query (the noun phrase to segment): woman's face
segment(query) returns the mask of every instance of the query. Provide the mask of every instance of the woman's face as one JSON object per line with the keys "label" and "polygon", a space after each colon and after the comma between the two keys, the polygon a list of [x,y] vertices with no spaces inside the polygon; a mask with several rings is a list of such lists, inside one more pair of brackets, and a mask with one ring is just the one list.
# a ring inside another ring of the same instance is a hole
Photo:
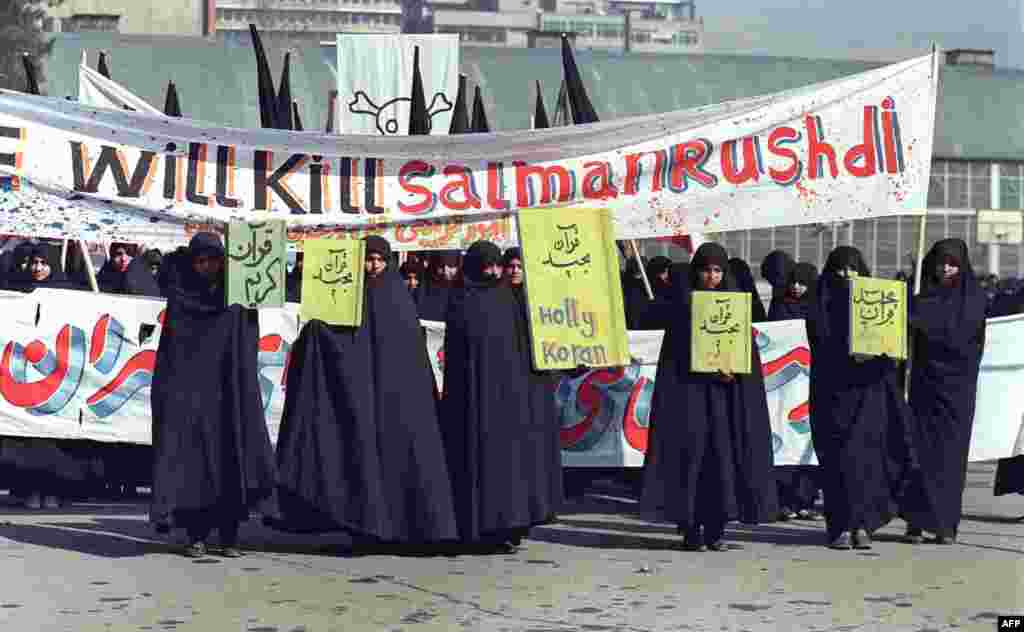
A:
{"label": "woman's face", "polygon": [[511,285],[520,285],[523,281],[523,271],[521,259],[516,258],[510,260],[506,266],[504,267],[503,274],[508,280]]}
{"label": "woman's face", "polygon": [[799,282],[795,282],[790,285],[789,292],[792,296],[796,298],[800,298],[804,295],[807,290],[807,286]]}
{"label": "woman's face", "polygon": [[116,247],[113,252],[111,260],[115,269],[119,272],[125,272],[132,260],[132,257],[126,249],[122,247]]}
{"label": "woman's face", "polygon": [[942,284],[947,285],[952,284],[956,278],[960,273],[960,263],[951,257],[947,256],[936,266],[936,275]]}
{"label": "woman's face", "polygon": [[30,259],[28,267],[32,280],[39,282],[44,281],[50,277],[51,273],[51,268],[46,258],[37,256],[35,256]]}
{"label": "woman's face", "polygon": [[838,271],[838,275],[842,278],[849,279],[853,279],[859,277],[859,271],[852,267],[846,267],[842,268]]}
{"label": "woman's face", "polygon": [[217,278],[223,270],[224,262],[224,258],[219,256],[203,255],[198,255],[193,260],[193,270],[201,276],[211,281]]}
{"label": "woman's face", "polygon": [[715,289],[720,285],[723,277],[723,268],[715,263],[711,265],[701,268],[698,273],[702,288],[706,290]]}
{"label": "woman's face", "polygon": [[367,275],[373,278],[380,276],[385,270],[387,263],[384,256],[379,253],[371,252],[366,255],[365,260],[366,271]]}
{"label": "woman's face", "polygon": [[408,289],[413,290],[419,287],[418,273],[407,273],[404,279]]}
{"label": "woman's face", "polygon": [[657,275],[657,279],[661,281],[666,284],[670,284],[670,270],[666,268],[666,269]]}
{"label": "woman's face", "polygon": [[494,264],[485,265],[482,269],[482,273],[485,278],[490,278],[494,280],[500,279],[502,275],[502,266],[498,263],[492,263]]}

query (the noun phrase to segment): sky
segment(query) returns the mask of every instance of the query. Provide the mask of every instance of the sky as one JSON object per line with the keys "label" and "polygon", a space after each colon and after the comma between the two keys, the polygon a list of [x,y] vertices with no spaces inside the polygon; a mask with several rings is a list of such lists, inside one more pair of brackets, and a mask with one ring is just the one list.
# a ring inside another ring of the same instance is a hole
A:
{"label": "sky", "polygon": [[870,59],[898,56],[900,51],[930,49],[930,42],[935,41],[943,48],[983,48],[996,50],[996,65],[1024,68],[1024,0],[853,0],[697,0],[697,14],[705,18],[706,44],[710,52],[755,52],[767,54]]}

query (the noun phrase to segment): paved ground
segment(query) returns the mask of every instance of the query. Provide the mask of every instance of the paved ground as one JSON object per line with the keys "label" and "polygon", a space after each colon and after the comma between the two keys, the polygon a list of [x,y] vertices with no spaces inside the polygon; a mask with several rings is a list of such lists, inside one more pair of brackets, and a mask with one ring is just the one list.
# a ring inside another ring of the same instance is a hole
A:
{"label": "paved ground", "polygon": [[730,529],[729,536],[746,548],[726,553],[685,553],[671,525],[644,520],[630,501],[600,489],[567,507],[559,524],[536,530],[524,550],[514,555],[418,558],[389,555],[345,557],[345,537],[313,538],[282,535],[254,526],[243,531],[245,558],[201,563],[177,556],[177,544],[155,536],[145,520],[143,504],[78,505],[58,513],[29,513],[9,507],[0,510],[0,630],[141,630],[274,632],[480,630],[490,632],[535,632],[684,630],[745,631],[779,630],[916,632],[994,630],[996,614],[1024,613],[1024,524],[1011,521],[1024,513],[1024,497],[992,498],[992,465],[972,465],[959,546],[910,546],[897,542],[904,525],[897,521],[881,533],[872,552],[837,552],[824,548],[821,524],[797,523]]}

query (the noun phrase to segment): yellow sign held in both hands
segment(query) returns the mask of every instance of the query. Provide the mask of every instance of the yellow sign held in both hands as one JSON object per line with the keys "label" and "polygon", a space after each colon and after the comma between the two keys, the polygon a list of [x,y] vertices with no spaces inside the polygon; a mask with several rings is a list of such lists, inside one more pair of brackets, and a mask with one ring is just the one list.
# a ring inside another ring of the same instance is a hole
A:
{"label": "yellow sign held in both hands", "polygon": [[907,284],[900,281],[861,277],[851,279],[850,318],[850,355],[885,356],[895,359],[905,360],[907,356]]}
{"label": "yellow sign held in both hands", "polygon": [[303,274],[300,315],[303,320],[320,320],[330,325],[358,327],[362,324],[365,273],[364,252],[365,243],[361,240],[321,239],[307,240],[304,244]]}
{"label": "yellow sign held in both hands", "polygon": [[522,252],[534,365],[537,370],[575,369],[581,367],[629,366],[630,359],[617,254],[611,212],[606,209],[568,207],[521,210],[518,215],[518,227]]}
{"label": "yellow sign held in both hands", "polygon": [[693,291],[691,295],[692,324],[691,339],[691,371],[698,373],[714,373],[751,374],[752,344],[751,304],[752,296],[747,292]]}

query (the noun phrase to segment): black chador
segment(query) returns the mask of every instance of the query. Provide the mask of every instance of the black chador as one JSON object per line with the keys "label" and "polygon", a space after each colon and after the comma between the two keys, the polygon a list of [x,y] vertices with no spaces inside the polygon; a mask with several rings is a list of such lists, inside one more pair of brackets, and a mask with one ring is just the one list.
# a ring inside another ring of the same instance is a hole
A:
{"label": "black chador", "polygon": [[444,322],[450,303],[459,290],[459,281],[451,275],[458,275],[459,258],[457,254],[449,253],[439,253],[431,257],[430,272],[429,278],[420,286],[417,298],[417,306],[420,319],[429,321]]}
{"label": "black chador", "polygon": [[100,292],[153,297],[161,296],[160,289],[147,261],[144,257],[137,256],[137,249],[134,245],[122,243],[113,243],[110,247],[109,252],[110,256],[95,277]]}
{"label": "black chador", "polygon": [[921,467],[914,473],[901,513],[908,524],[907,540],[913,543],[920,541],[922,529],[935,534],[937,543],[953,543],[960,519],[981,358],[984,347],[986,296],[977,283],[970,262],[966,244],[960,239],[948,239],[936,243],[923,262],[922,288],[912,305],[912,365],[910,385],[910,404],[914,413],[911,438]]}
{"label": "black chador", "polygon": [[843,245],[832,252],[818,282],[816,304],[807,326],[812,352],[810,399],[812,437],[819,463],[830,547],[839,549],[871,548],[871,533],[889,522],[896,512],[906,469],[911,460],[907,435],[911,414],[899,384],[902,363],[886,357],[859,359],[851,357],[849,343],[850,303],[850,277],[870,275],[859,250]]}
{"label": "black chador", "polygon": [[169,278],[166,316],[159,342],[151,392],[154,474],[151,518],[161,529],[174,526],[187,528],[190,542],[185,554],[196,557],[205,553],[205,541],[212,529],[218,528],[227,555],[235,555],[238,524],[248,519],[252,510],[267,509],[263,502],[271,498],[276,482],[276,468],[263,410],[257,367],[259,329],[258,312],[235,305],[226,309],[223,279],[224,250],[217,235],[201,232],[193,237],[187,251],[164,264],[177,266]]}
{"label": "black chador", "polygon": [[559,425],[549,376],[532,371],[530,339],[522,295],[500,284],[501,251],[495,244],[483,241],[471,245],[464,261],[465,287],[451,307],[446,324],[442,426],[454,494],[460,540],[499,546],[517,543],[530,527],[552,520],[561,501],[561,465],[558,439]]}
{"label": "black chador", "polygon": [[328,325],[316,319],[305,324],[294,347],[287,377],[287,393],[277,450],[280,477],[279,500],[281,515],[274,526],[291,531],[347,531],[362,544],[373,542],[415,544],[457,539],[450,481],[435,406],[433,376],[413,300],[398,274],[388,267],[390,247],[384,238],[373,236],[366,239],[367,274],[362,324],[357,328]]}
{"label": "black chador", "polygon": [[[815,509],[815,503],[820,486],[817,481],[819,467],[814,465],[781,465],[774,468],[779,494],[781,509],[780,520],[799,519],[819,520],[821,517]],[[773,295],[768,316],[768,321],[805,320],[809,318],[815,303],[815,293],[818,275],[816,267],[809,263],[800,263],[788,266],[788,278],[782,285],[784,292]],[[811,416],[813,422],[813,410]]]}
{"label": "black chador", "polygon": [[752,323],[758,323],[766,321],[767,317],[763,302],[760,297],[752,272],[748,264],[743,260],[739,258],[733,258],[729,260],[729,268],[735,283],[738,290],[751,294],[752,318]]}
{"label": "black chador", "polygon": [[659,359],[652,405],[650,436],[644,471],[644,503],[662,512],[668,520],[676,522],[685,536],[684,547],[690,550],[724,550],[730,547],[723,540],[725,524],[737,520],[750,524],[773,521],[779,511],[772,467],[771,426],[757,345],[751,344],[751,375],[708,374],[691,372],[691,289],[738,291],[729,273],[728,256],[719,244],[707,243],[700,247],[690,264],[690,278],[673,302],[660,307],[657,316],[666,330]]}

